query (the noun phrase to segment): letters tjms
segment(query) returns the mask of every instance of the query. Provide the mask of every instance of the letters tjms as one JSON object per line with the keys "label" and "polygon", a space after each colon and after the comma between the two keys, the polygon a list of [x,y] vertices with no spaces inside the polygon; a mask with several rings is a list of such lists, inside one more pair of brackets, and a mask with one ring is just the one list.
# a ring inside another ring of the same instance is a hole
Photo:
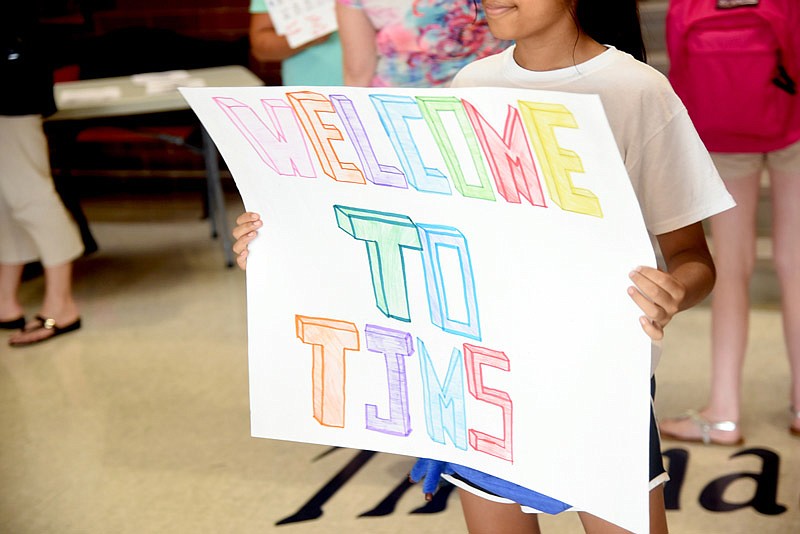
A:
{"label": "letters tjms", "polygon": [[[517,101],[518,108],[509,105],[502,134],[498,133],[470,102],[453,96],[417,96],[370,94],[369,99],[402,168],[380,162],[354,103],[345,95],[300,91],[286,93],[286,99],[261,99],[269,125],[250,106],[228,96],[213,99],[272,172],[288,177],[317,178],[317,164],[326,176],[342,184],[372,185],[452,196],[452,187],[463,197],[495,202],[498,195],[510,203],[520,204],[523,198],[534,207],[547,207],[542,185],[542,177],[551,201],[565,211],[602,218],[600,201],[592,191],[573,185],[570,173],[585,172],[579,155],[558,145],[554,128],[578,128],[573,114],[562,104]],[[412,431],[408,396],[406,359],[417,353],[422,378],[427,436],[436,443],[445,444],[445,435],[458,450],[472,449],[513,463],[513,404],[509,393],[483,385],[484,365],[510,372],[510,361],[504,352],[468,343],[452,350],[444,382],[440,381],[424,342],[407,331],[366,323],[363,334],[367,350],[384,356],[389,394],[388,418],[379,416],[377,405],[365,405],[366,429],[391,435],[408,436]],[[333,206],[338,228],[366,244],[376,306],[385,317],[411,323],[402,250],[415,250],[421,253],[431,322],[445,332],[480,342],[481,334],[474,275],[466,238],[458,229],[449,226],[415,223],[405,215],[345,206]],[[344,428],[346,352],[362,350],[359,330],[351,321],[296,315],[296,336],[312,348],[313,417],[323,426]],[[493,436],[467,426],[464,381],[473,399],[500,407],[502,436]],[[464,301],[465,317],[452,317],[440,262],[442,254],[456,254],[460,268],[460,295],[454,296]],[[427,165],[412,132],[412,121],[424,121],[446,165],[448,174]],[[360,164],[341,160],[335,143],[345,141],[345,135]],[[466,146],[469,154],[457,156],[453,134],[462,135],[459,146]],[[464,162],[476,176],[468,182]],[[334,114],[345,131],[329,120]]]}

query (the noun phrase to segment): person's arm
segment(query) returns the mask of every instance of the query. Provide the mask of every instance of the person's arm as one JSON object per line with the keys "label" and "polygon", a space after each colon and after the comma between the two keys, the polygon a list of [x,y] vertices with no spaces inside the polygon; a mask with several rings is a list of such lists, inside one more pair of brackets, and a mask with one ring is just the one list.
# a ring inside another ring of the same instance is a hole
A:
{"label": "person's arm", "polygon": [[348,86],[365,87],[370,86],[376,70],[377,62],[376,31],[363,9],[355,8],[336,3],[336,13],[342,49],[344,84]]}
{"label": "person's arm", "polygon": [[643,330],[654,340],[663,339],[664,328],[677,312],[690,308],[704,299],[712,290],[716,277],[716,273],[711,254],[708,248],[702,224],[698,222],[689,226],[657,236],[658,241],[667,267],[667,272],[648,267],[639,267],[629,275],[635,286],[628,289],[629,294],[645,314],[640,320]]}
{"label": "person's arm", "polygon": [[331,34],[323,36],[296,48],[291,48],[285,37],[277,34],[269,13],[251,13],[249,33],[251,53],[260,62],[276,62],[281,61],[307,48],[326,41]]}

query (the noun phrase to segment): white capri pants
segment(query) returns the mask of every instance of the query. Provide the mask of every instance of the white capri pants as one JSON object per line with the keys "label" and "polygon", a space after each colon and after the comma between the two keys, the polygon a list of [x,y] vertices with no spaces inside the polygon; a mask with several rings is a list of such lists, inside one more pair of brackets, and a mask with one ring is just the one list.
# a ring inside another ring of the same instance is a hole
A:
{"label": "white capri pants", "polygon": [[0,263],[19,265],[39,260],[45,268],[70,262],[82,254],[83,246],[77,226],[65,208],[54,187],[50,168],[48,147],[40,115],[0,116]]}

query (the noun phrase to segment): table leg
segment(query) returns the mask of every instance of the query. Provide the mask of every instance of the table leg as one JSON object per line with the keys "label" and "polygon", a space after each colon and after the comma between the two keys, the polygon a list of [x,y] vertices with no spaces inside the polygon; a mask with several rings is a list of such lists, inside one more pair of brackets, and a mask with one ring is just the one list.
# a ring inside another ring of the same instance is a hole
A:
{"label": "table leg", "polygon": [[218,154],[215,144],[204,127],[202,127],[203,152],[205,161],[209,200],[209,217],[212,229],[212,235],[221,237],[221,244],[227,267],[232,267],[234,263],[233,259],[232,242],[227,223],[226,212],[220,176]]}

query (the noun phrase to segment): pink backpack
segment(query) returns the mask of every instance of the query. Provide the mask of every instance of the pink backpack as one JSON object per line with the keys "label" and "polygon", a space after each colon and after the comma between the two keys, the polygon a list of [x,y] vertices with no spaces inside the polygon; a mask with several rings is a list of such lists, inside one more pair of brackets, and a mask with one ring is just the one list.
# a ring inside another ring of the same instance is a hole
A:
{"label": "pink backpack", "polygon": [[800,77],[800,0],[670,0],[666,22],[667,47],[670,60],[669,78],[677,94],[681,97],[701,137],[709,150],[717,152],[766,152],[782,148],[800,139],[800,89],[797,85]]}

